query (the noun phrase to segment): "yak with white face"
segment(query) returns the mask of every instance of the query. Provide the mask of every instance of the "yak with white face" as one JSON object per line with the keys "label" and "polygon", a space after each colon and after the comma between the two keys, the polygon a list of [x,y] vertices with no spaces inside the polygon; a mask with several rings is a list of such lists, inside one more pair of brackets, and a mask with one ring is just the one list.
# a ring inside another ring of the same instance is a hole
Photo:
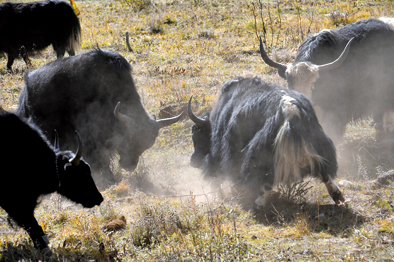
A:
{"label": "yak with white face", "polygon": [[269,65],[278,69],[279,76],[287,80],[289,88],[303,93],[312,99],[320,120],[326,132],[335,140],[339,140],[347,123],[351,120],[366,116],[373,116],[378,131],[388,130],[383,125],[383,120],[390,111],[394,110],[394,78],[392,77],[394,61],[394,30],[392,30],[393,19],[383,18],[379,19],[371,19],[359,21],[334,30],[326,30],[310,35],[300,46],[294,63],[286,65],[272,61],[265,52],[261,42],[260,49],[263,60]]}
{"label": "yak with white face", "polygon": [[275,84],[266,83],[258,78],[236,78],[225,83],[220,90],[217,101],[211,112],[199,117],[195,116],[191,109],[191,98],[188,107],[188,114],[191,120],[195,123],[192,127],[192,138],[194,146],[194,151],[191,157],[191,166],[202,169],[206,178],[214,178],[219,185],[223,179],[228,178],[234,182],[242,182],[253,196],[255,206],[259,209],[264,207],[272,187],[281,184],[290,184],[301,181],[304,177],[309,176],[320,178],[325,184],[333,200],[337,203],[344,202],[344,197],[333,180],[336,176],[337,168],[336,151],[331,139],[324,133],[318,121],[310,100],[304,95],[293,90],[287,89]]}

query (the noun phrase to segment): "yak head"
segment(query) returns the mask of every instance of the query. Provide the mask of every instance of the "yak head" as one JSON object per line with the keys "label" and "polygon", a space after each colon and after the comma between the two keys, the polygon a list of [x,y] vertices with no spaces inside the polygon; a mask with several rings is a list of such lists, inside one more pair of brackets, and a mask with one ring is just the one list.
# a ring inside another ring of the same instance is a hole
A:
{"label": "yak head", "polygon": [[200,117],[195,116],[191,109],[191,103],[192,97],[191,97],[188,104],[188,111],[187,111],[189,118],[195,123],[192,127],[192,139],[194,147],[194,152],[192,153],[190,163],[192,167],[199,168],[201,167],[206,156],[209,154],[211,146],[211,124],[209,118],[209,113],[204,115]]}
{"label": "yak head", "polygon": [[128,138],[125,140],[120,140],[117,142],[118,146],[116,147],[120,157],[119,164],[124,168],[133,171],[137,166],[141,154],[153,145],[158,135],[160,129],[175,123],[181,119],[183,112],[179,115],[175,117],[157,120],[153,117],[150,117],[146,114],[138,118],[133,118],[120,112],[120,102],[118,102],[114,110],[114,114],[121,124],[122,129],[124,130],[124,135]]}
{"label": "yak head", "polygon": [[101,193],[98,190],[93,180],[90,167],[82,158],[83,147],[81,139],[78,133],[76,133],[78,138],[78,149],[76,154],[69,151],[60,151],[59,146],[57,132],[54,146],[57,159],[57,166],[59,178],[59,187],[57,191],[60,194],[77,203],[81,204],[85,207],[90,208],[101,204],[103,200]]}
{"label": "yak head", "polygon": [[303,61],[301,62],[290,63],[289,65],[285,65],[281,63],[275,62],[269,58],[264,49],[262,41],[260,36],[260,50],[261,56],[265,63],[270,66],[278,69],[278,72],[281,77],[287,80],[289,88],[305,94],[310,98],[314,87],[315,83],[319,77],[319,73],[337,68],[344,62],[350,49],[350,45],[354,38],[350,39],[341,54],[337,59],[332,62],[326,64],[320,65],[316,65],[310,62]]}

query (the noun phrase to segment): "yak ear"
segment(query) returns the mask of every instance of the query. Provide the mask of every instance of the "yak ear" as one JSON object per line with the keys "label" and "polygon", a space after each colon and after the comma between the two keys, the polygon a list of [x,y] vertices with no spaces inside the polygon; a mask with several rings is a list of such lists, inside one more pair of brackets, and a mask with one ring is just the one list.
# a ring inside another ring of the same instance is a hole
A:
{"label": "yak ear", "polygon": [[287,79],[286,72],[287,71],[279,70],[278,71],[279,76],[286,80]]}

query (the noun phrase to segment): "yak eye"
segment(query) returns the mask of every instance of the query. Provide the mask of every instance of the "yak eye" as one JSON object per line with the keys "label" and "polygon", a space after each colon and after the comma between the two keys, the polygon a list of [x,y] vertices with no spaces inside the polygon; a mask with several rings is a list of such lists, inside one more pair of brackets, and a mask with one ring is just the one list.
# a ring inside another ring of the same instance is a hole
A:
{"label": "yak eye", "polygon": [[195,125],[193,125],[192,128],[192,134],[195,132],[200,130],[199,126]]}

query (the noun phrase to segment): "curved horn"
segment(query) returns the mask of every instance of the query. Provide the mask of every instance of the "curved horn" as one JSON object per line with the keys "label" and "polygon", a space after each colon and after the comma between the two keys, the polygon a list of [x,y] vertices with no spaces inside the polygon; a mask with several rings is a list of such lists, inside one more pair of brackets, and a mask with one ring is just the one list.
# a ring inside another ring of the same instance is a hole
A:
{"label": "curved horn", "polygon": [[117,119],[121,122],[127,126],[129,126],[132,121],[132,119],[126,115],[123,114],[119,112],[120,104],[120,102],[118,102],[114,110],[114,114]]}
{"label": "curved horn", "polygon": [[354,37],[348,41],[348,42],[340,56],[334,61],[333,62],[318,66],[319,70],[320,71],[325,70],[329,70],[334,69],[340,66],[345,60],[347,56],[350,49],[350,46],[352,42],[354,39]]}
{"label": "curved horn", "polygon": [[196,116],[192,111],[191,108],[191,102],[193,97],[192,95],[190,99],[189,99],[187,111],[189,118],[196,124],[201,127],[207,124],[209,120],[205,120]]}
{"label": "curved horn", "polygon": [[60,151],[59,144],[59,137],[56,129],[54,129],[55,134],[54,149],[55,153],[58,153]]}
{"label": "curved horn", "polygon": [[77,152],[74,158],[69,161],[69,162],[73,164],[72,165],[76,166],[79,165],[82,155],[83,151],[83,146],[82,141],[78,132],[76,131],[74,132],[77,134],[78,140],[78,147]]}
{"label": "curved horn", "polygon": [[276,62],[275,62],[269,58],[264,49],[262,39],[261,41],[261,37],[259,38],[260,44],[260,53],[262,58],[266,64],[272,67],[276,68],[280,71],[286,71],[287,67],[286,65]]}
{"label": "curved horn", "polygon": [[182,113],[177,116],[170,118],[161,119],[156,121],[157,124],[159,129],[160,129],[167,126],[171,125],[179,121],[184,113],[183,111]]}

